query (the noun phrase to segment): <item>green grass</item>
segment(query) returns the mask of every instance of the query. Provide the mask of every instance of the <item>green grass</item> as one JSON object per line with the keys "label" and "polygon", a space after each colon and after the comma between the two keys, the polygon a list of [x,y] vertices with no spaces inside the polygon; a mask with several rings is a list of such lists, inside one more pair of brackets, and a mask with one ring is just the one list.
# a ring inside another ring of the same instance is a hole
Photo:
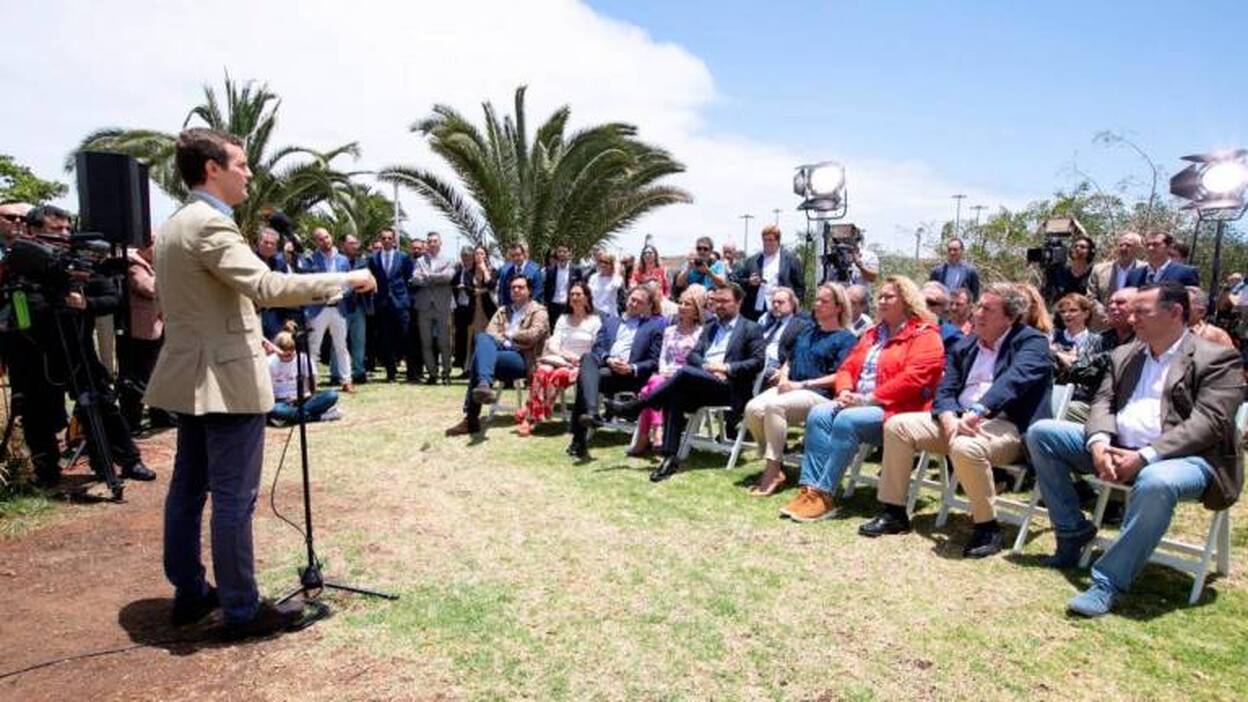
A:
{"label": "green grass", "polygon": [[52,505],[47,498],[42,495],[21,491],[4,494],[0,499],[0,538],[10,538],[18,536],[43,524],[53,511]]}
{"label": "green grass", "polygon": [[[911,535],[870,541],[855,531],[875,508],[871,491],[856,492],[838,519],[805,526],[778,519],[776,509],[794,493],[766,499],[748,498],[742,483],[762,469],[752,455],[737,471],[722,471],[723,457],[695,454],[687,470],[658,486],[646,480],[651,462],[624,457],[625,436],[600,433],[590,463],[576,465],[562,453],[568,438],[552,429],[521,440],[500,420],[482,442],[442,438],[442,430],[457,420],[463,389],[370,385],[343,401],[344,421],[310,429],[319,550],[330,577],[398,592],[398,602],[332,595],[337,615],[284,655],[336,657],[386,667],[389,682],[337,690],[339,698],[586,699],[790,699],[811,700],[1069,698],[1222,700],[1248,698],[1248,598],[1241,575],[1248,553],[1242,529],[1234,533],[1233,577],[1215,579],[1197,607],[1186,606],[1190,577],[1151,565],[1116,614],[1091,622],[1067,617],[1063,604],[1087,582],[1086,572],[1068,576],[1035,566],[1035,559],[1052,548],[1051,532],[1037,533],[1023,558],[960,559],[960,547],[969,532],[966,516],[955,514],[946,529],[934,529],[935,502],[925,497]],[[288,590],[301,559],[297,535],[268,515],[267,488],[284,435],[273,431],[257,528],[262,587],[269,593]],[[297,439],[280,479],[279,504],[286,513],[298,514]],[[1209,518],[1197,506],[1184,506],[1174,529],[1201,540]],[[1232,522],[1242,526],[1246,509],[1237,505]]]}

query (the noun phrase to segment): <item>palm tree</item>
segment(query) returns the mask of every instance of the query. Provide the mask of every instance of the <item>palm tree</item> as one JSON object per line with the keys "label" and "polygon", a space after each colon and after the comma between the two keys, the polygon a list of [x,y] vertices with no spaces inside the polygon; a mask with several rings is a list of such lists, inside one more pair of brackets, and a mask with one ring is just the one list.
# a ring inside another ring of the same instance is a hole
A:
{"label": "palm tree", "polygon": [[[354,141],[323,152],[298,145],[271,149],[270,141],[276,128],[280,99],[265,85],[257,85],[253,82],[236,83],[225,75],[225,101],[220,101],[214,87],[204,86],[204,102],[192,108],[183,123],[183,129],[197,121],[202,125],[235,135],[242,140],[253,175],[248,200],[236,208],[235,216],[244,232],[251,233],[262,222],[262,209],[275,208],[297,218],[319,203],[334,200],[353,174],[334,169],[331,162],[343,155],[359,156],[359,147]],[[88,134],[66,160],[66,172],[72,171],[75,155],[82,150],[105,151],[128,154],[147,164],[153,181],[174,199],[184,200],[188,193],[177,172],[174,156],[177,135],[149,129],[103,128]]]}
{"label": "palm tree", "polygon": [[515,91],[515,114],[500,121],[492,104],[484,103],[485,124],[483,132],[448,105],[435,105],[432,116],[416,121],[410,129],[428,138],[431,149],[448,163],[463,187],[416,166],[393,166],[382,170],[378,178],[413,189],[447,217],[466,237],[478,244],[493,243],[503,249],[515,242],[526,242],[535,257],[554,245],[567,245],[576,257],[583,255],[647,213],[665,205],[693,202],[691,196],[681,188],[656,183],[666,176],[683,172],[685,167],[664,150],[636,139],[637,127],[624,123],[607,123],[564,135],[570,112],[567,106],[560,107],[536,130],[530,147],[524,107],[525,86]]}
{"label": "palm tree", "polygon": [[301,223],[303,230],[310,231],[317,226],[324,226],[337,235],[353,234],[366,246],[375,238],[382,228],[393,226],[395,217],[394,202],[383,194],[371,187],[360,183],[351,183],[338,188],[338,194],[328,206],[323,205],[308,213]]}

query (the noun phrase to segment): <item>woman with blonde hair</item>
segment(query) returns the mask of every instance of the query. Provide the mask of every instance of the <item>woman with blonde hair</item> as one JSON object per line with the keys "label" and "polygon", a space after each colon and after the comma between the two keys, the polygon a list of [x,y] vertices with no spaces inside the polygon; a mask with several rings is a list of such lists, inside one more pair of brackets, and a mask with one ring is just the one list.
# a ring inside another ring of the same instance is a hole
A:
{"label": "woman with blonde hair", "polygon": [[1015,283],[1016,287],[1028,298],[1029,304],[1028,310],[1024,317],[1024,322],[1044,334],[1051,336],[1054,328],[1052,317],[1042,294],[1035,286],[1029,283]]}
{"label": "woman with blonde hair", "polygon": [[587,279],[594,307],[600,315],[620,317],[619,292],[623,285],[623,281],[616,271],[616,259],[614,255],[606,251],[602,251],[597,254],[596,264],[598,269]]}
{"label": "woman with blonde hair", "polygon": [[[648,380],[638,394],[642,398],[648,396],[654,389],[673,376],[686,362],[688,355],[696,345],[701,333],[706,297],[705,288],[695,284],[681,294],[675,323],[669,324],[664,330],[658,369]],[[661,443],[662,437],[657,435],[663,427],[662,409],[645,408],[638,417],[637,440],[627,453],[634,457],[645,455],[654,443]],[[657,291],[650,288],[653,300],[661,300]],[[651,437],[651,429],[656,431],[656,436]]]}
{"label": "woman with blonde hair", "polygon": [[784,446],[789,427],[805,420],[812,409],[832,401],[831,393],[841,362],[857,342],[857,337],[848,329],[852,323],[851,307],[844,289],[835,283],[825,283],[817,289],[813,313],[815,323],[799,332],[790,353],[782,351],[781,364],[774,378],[774,386],[751,400],[745,407],[744,420],[766,462],[765,473],[749,493],[758,496],[770,496],[786,482],[782,464]]}
{"label": "woman with blonde hair", "polygon": [[878,287],[876,324],[866,329],[835,375],[832,387],[834,401],[814,407],[807,417],[804,454],[801,469],[799,495],[780,510],[781,515],[800,522],[817,521],[835,515],[833,496],[843,475],[861,444],[882,445],[884,421],[898,413],[930,411],[944,365],[944,349],[934,315],[926,309],[926,302],[917,284],[903,276],[888,276]]}

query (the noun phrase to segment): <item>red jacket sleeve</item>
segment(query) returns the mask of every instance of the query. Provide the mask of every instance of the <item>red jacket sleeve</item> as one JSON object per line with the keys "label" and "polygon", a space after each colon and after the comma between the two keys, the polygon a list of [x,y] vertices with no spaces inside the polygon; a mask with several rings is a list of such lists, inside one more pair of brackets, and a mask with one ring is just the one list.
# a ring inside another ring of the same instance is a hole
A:
{"label": "red jacket sleeve", "polygon": [[853,390],[857,387],[857,383],[867,354],[873,344],[864,333],[839,368],[834,380],[834,396],[844,390]]}
{"label": "red jacket sleeve", "polygon": [[874,390],[875,401],[886,408],[893,403],[904,402],[920,396],[925,388],[929,390],[928,398],[934,396],[934,390],[942,375],[945,357],[943,343],[936,328],[929,326],[920,331],[906,344],[901,372],[888,378]]}

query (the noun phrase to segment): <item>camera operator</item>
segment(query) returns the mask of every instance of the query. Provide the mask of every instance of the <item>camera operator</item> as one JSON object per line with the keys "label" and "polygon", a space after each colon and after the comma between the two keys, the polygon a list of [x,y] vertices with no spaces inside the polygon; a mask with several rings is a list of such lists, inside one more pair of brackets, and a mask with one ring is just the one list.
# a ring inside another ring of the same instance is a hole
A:
{"label": "camera operator", "polygon": [[848,285],[869,285],[878,279],[879,259],[875,253],[862,247],[862,235],[857,235],[852,238],[835,239],[834,249],[824,254],[825,282],[831,281]]}
{"label": "camera operator", "polygon": [[1079,234],[1072,237],[1068,253],[1067,261],[1046,271],[1045,280],[1045,298],[1050,306],[1068,294],[1086,295],[1096,253],[1095,243],[1089,236]]}
{"label": "camera operator", "polygon": [[[26,294],[31,324],[28,330],[12,332],[6,344],[11,380],[22,420],[24,433],[39,487],[53,488],[60,480],[59,448],[56,433],[66,427],[65,394],[76,388],[92,395],[86,398],[97,410],[113,462],[121,466],[123,478],[146,481],[155,480],[155,474],[144,465],[121,414],[111,383],[112,379],[97,356],[93,342],[94,318],[115,313],[121,297],[115,279],[93,272],[70,272],[72,283],[61,298],[60,291],[42,287],[32,289]],[[58,208],[46,205],[32,209],[26,216],[27,234],[45,244],[68,248],[70,241],[70,214]],[[74,397],[76,415],[87,429],[88,456],[98,475],[112,470],[99,464],[105,459],[100,447],[92,445],[91,421],[79,397]],[[14,277],[6,270],[6,278]]]}
{"label": "camera operator", "polygon": [[8,201],[0,205],[0,246],[3,250],[0,254],[0,259],[4,256],[17,238],[25,232],[25,216],[34,207],[26,202]]}
{"label": "camera operator", "polygon": [[707,291],[726,285],[728,281],[728,275],[724,262],[713,260],[714,247],[713,240],[709,237],[699,237],[695,244],[695,250],[689,254],[685,265],[678,274],[675,287],[682,289],[694,284],[702,285]]}

